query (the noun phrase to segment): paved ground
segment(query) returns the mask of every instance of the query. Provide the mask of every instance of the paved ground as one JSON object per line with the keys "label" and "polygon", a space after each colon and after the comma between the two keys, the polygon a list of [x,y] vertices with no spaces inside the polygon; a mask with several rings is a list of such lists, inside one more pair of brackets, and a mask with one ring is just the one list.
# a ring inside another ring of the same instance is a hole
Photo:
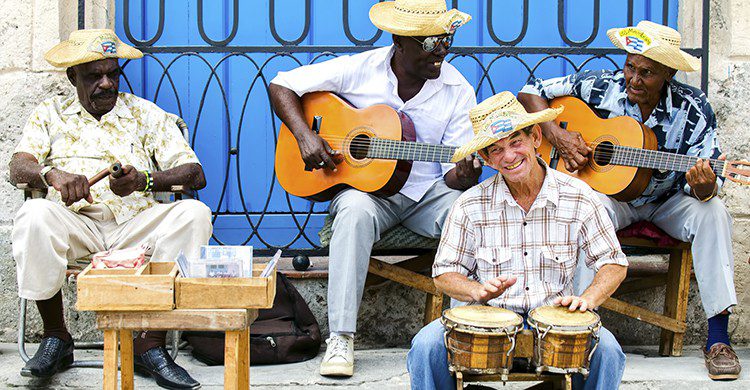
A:
{"label": "paved ground", "polygon": [[[383,349],[379,350],[356,350],[357,372],[353,378],[342,380],[323,378],[318,375],[317,368],[322,355],[308,362],[278,366],[260,366],[251,368],[251,383],[254,389],[322,389],[334,386],[338,389],[368,389],[387,390],[408,388],[408,375],[405,368],[406,349]],[[706,377],[702,356],[696,347],[688,347],[681,358],[658,358],[654,347],[625,348],[628,353],[628,362],[621,389],[682,389],[686,390],[713,389],[750,389],[750,374],[744,373],[739,380],[732,382],[712,382]],[[19,372],[22,365],[14,344],[0,344],[0,388],[43,388],[90,389],[101,388],[102,373],[100,369],[74,368],[59,374],[51,381],[46,382],[20,377]],[[181,354],[177,361],[183,365],[208,389],[218,389],[222,387],[223,367],[207,367],[196,361],[187,354]],[[90,359],[101,358],[101,351],[77,351],[76,359]],[[157,389],[152,380],[136,376],[136,388]],[[750,371],[750,347],[739,348],[739,355],[746,368]],[[524,388],[530,384],[509,383],[505,386],[497,384],[496,388],[512,390]],[[37,346],[29,346],[32,353]]]}

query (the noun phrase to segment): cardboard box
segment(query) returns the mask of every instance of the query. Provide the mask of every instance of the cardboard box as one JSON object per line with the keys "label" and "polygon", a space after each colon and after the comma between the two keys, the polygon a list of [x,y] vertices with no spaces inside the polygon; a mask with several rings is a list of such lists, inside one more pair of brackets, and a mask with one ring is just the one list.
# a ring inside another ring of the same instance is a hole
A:
{"label": "cardboard box", "polygon": [[174,306],[174,285],[178,270],[176,263],[172,262],[147,262],[138,268],[130,269],[117,268],[111,269],[94,269],[90,263],[77,277],[77,295],[76,309],[82,311],[157,311],[172,310]]}

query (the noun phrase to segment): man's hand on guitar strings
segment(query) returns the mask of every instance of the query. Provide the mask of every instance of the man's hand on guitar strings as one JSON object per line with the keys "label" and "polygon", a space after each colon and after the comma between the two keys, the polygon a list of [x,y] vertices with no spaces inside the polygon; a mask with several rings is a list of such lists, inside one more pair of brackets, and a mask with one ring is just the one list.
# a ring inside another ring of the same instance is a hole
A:
{"label": "man's hand on guitar strings", "polygon": [[328,143],[320,136],[311,132],[307,132],[305,136],[298,141],[299,148],[302,158],[305,163],[305,170],[310,171],[317,169],[327,168],[333,171],[337,171],[336,164],[342,161],[341,157],[338,152],[333,150]]}
{"label": "man's hand on guitar strings", "polygon": [[468,186],[472,186],[477,183],[480,176],[482,172],[482,164],[480,160],[470,155],[456,163],[456,177]]}
{"label": "man's hand on guitar strings", "polygon": [[[687,183],[692,189],[695,196],[701,199],[707,199],[716,189],[716,185],[717,177],[710,165],[710,159],[700,159],[696,160],[696,164],[686,172],[685,176]],[[719,158],[719,160],[726,160],[726,157],[723,153]]]}
{"label": "man's hand on guitar strings", "polygon": [[566,169],[570,172],[574,172],[585,167],[588,161],[588,156],[591,154],[592,150],[585,142],[580,133],[559,128],[555,141],[555,147],[559,152],[564,162]]}

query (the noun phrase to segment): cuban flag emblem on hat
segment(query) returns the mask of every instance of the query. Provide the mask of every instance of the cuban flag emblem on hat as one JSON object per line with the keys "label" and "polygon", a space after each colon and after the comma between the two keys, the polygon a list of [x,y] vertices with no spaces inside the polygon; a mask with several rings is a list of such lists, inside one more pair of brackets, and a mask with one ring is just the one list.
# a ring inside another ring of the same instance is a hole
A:
{"label": "cuban flag emblem on hat", "polygon": [[493,122],[489,127],[490,132],[495,135],[513,130],[514,128],[511,118],[502,118],[498,120]]}
{"label": "cuban flag emblem on hat", "polygon": [[116,43],[112,41],[102,41],[101,44],[102,53],[105,54],[116,54],[117,52]]}
{"label": "cuban flag emblem on hat", "polygon": [[642,52],[643,50],[644,41],[636,37],[632,36],[626,36],[625,38],[626,46],[629,47],[635,51]]}

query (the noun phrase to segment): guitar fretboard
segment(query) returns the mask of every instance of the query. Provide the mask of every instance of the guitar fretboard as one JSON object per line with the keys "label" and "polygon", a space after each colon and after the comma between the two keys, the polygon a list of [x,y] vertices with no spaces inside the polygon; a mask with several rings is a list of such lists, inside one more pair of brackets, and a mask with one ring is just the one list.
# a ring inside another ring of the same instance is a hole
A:
{"label": "guitar fretboard", "polygon": [[367,157],[378,159],[401,160],[421,161],[430,162],[449,163],[454,154],[456,148],[449,146],[428,144],[424,143],[376,138],[371,138],[369,148],[367,152]]}
{"label": "guitar fretboard", "polygon": [[[698,157],[684,155],[666,152],[615,145],[613,148],[612,158],[610,164],[647,168],[662,170],[668,170],[680,172],[686,172],[696,164]],[[726,162],[721,160],[711,159],[709,164],[716,175],[723,175]]]}

